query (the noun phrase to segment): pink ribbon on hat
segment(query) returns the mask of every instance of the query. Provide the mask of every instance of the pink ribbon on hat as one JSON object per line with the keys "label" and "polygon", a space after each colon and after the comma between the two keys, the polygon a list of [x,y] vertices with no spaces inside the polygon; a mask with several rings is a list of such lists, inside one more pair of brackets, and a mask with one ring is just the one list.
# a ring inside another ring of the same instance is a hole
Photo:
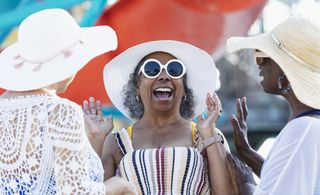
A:
{"label": "pink ribbon on hat", "polygon": [[35,60],[26,58],[22,56],[20,54],[14,57],[15,60],[17,60],[21,59],[22,61],[14,65],[15,70],[16,69],[20,69],[23,65],[26,62],[37,65],[33,70],[34,72],[38,72],[41,68],[42,64],[43,64],[52,60],[56,58],[61,55],[63,55],[64,58],[69,58],[72,54],[73,56],[72,48],[73,48],[80,43],[81,44],[83,44],[83,41],[80,39],[66,48],[51,56],[43,59],[39,59]]}

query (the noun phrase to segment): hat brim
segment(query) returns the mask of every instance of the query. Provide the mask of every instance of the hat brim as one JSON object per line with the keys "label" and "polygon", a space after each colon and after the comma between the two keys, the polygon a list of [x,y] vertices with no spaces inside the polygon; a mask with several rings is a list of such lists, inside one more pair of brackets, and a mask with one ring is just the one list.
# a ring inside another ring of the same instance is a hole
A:
{"label": "hat brim", "polygon": [[230,53],[245,49],[256,49],[262,51],[275,61],[284,72],[290,83],[293,91],[297,98],[304,104],[313,108],[320,109],[320,79],[319,72],[314,71],[292,58],[279,48],[272,38],[271,32],[251,37],[236,37],[230,38],[227,42],[226,50]]}
{"label": "hat brim", "polygon": [[71,48],[71,55],[67,57],[63,57],[62,53],[53,59],[41,64],[40,71],[32,71],[38,64],[24,62],[20,68],[15,68],[15,65],[23,60],[15,58],[21,53],[19,42],[17,42],[6,48],[0,55],[0,87],[7,90],[18,91],[25,91],[39,89],[64,80],[74,75],[92,59],[97,56],[111,50],[115,50],[117,46],[117,40],[116,35],[113,29],[107,26],[97,26],[95,27],[81,28],[81,37],[84,44],[78,44]]}
{"label": "hat brim", "polygon": [[128,49],[116,57],[106,65],[103,72],[105,89],[111,101],[116,108],[129,119],[134,120],[130,115],[127,109],[124,107],[122,94],[123,88],[127,83],[129,79],[129,75],[134,72],[134,69],[143,57],[153,52],[160,51],[166,52],[172,54],[184,63],[187,68],[187,86],[192,89],[196,104],[195,107],[194,117],[202,113],[206,106],[205,99],[208,92],[213,93],[217,88],[219,83],[218,80],[218,73],[216,67],[212,58],[209,54],[202,50],[189,44],[177,41],[169,40],[160,40],[140,44]]}

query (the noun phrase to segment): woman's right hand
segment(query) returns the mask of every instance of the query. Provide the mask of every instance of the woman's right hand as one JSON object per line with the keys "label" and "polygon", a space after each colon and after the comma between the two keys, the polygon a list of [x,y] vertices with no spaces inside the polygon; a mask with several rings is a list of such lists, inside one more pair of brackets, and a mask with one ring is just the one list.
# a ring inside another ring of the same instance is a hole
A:
{"label": "woman's right hand", "polygon": [[83,108],[85,123],[86,132],[89,140],[92,146],[99,156],[101,156],[103,144],[106,137],[111,131],[114,127],[113,123],[113,119],[111,115],[107,117],[103,116],[101,103],[99,100],[95,101],[94,97],[90,97],[88,102],[87,100],[83,101]]}
{"label": "woman's right hand", "polygon": [[244,152],[250,151],[251,147],[248,141],[247,132],[248,130],[247,125],[248,107],[247,109],[246,97],[244,97],[240,99],[238,98],[236,102],[237,108],[237,118],[236,116],[232,114],[231,117],[231,122],[233,129],[233,138],[235,146],[240,155]]}
{"label": "woman's right hand", "polygon": [[134,195],[136,194],[133,187],[131,186],[129,182],[124,179],[120,177],[115,176],[109,179],[104,182],[105,186],[105,194],[108,195]]}

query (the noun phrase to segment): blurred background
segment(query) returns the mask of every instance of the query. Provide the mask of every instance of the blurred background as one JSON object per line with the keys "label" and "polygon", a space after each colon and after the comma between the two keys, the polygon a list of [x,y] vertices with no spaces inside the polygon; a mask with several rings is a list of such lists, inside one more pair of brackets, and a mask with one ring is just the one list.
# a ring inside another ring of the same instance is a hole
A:
{"label": "blurred background", "polygon": [[[104,105],[104,115],[113,114],[115,121],[115,129],[119,129],[131,123],[112,106],[103,86],[102,72],[104,65],[114,57],[131,46],[147,41],[162,39],[172,39],[191,43],[205,50],[212,55],[220,72],[221,87],[218,93],[223,105],[223,112],[219,121],[218,126],[224,133],[228,140],[232,150],[234,150],[232,139],[232,130],[229,119],[231,113],[236,113],[235,100],[246,95],[249,109],[248,125],[249,129],[249,141],[255,149],[259,149],[262,155],[266,155],[272,144],[272,138],[277,135],[288,119],[288,106],[281,98],[268,95],[264,93],[259,83],[258,69],[253,60],[252,53],[248,52],[243,52],[238,55],[225,54],[225,40],[232,36],[251,36],[268,31],[291,15],[300,15],[319,20],[320,12],[320,0],[314,0],[174,0],[34,0],[0,0],[0,51],[7,46],[17,40],[17,27],[24,18],[37,11],[48,8],[63,8],[69,11],[82,27],[105,24],[114,28],[118,36],[119,46],[116,51],[99,56],[91,61],[84,69],[79,72],[75,80],[63,96],[79,103],[91,96],[101,100]],[[0,93],[4,92],[0,88]]]}

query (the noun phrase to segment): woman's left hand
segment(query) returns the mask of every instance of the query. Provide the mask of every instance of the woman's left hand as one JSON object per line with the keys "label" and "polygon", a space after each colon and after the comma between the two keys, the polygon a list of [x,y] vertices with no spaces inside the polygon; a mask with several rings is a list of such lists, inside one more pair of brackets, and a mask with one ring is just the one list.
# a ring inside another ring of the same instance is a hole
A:
{"label": "woman's left hand", "polygon": [[219,118],[222,108],[221,103],[216,93],[213,93],[212,97],[209,92],[206,97],[206,101],[208,112],[208,116],[205,120],[202,115],[199,115],[198,118],[197,128],[199,132],[202,139],[205,139],[213,136],[215,132],[215,126],[216,122]]}

